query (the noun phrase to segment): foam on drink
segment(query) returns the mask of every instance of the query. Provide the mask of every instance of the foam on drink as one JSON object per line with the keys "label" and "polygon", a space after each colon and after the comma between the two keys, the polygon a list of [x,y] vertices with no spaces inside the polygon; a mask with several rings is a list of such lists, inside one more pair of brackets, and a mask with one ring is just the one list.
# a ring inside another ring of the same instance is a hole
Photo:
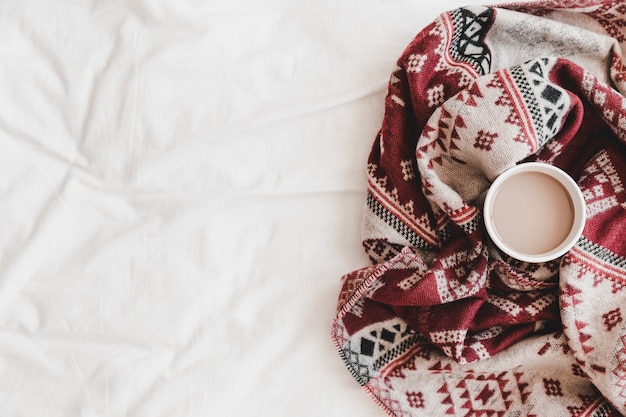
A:
{"label": "foam on drink", "polygon": [[561,183],[549,175],[539,172],[520,172],[506,179],[498,188],[495,195],[490,215],[493,226],[500,239],[508,246],[517,252],[533,255],[543,254],[557,248],[568,236],[574,224],[574,209],[572,201],[567,191]]}

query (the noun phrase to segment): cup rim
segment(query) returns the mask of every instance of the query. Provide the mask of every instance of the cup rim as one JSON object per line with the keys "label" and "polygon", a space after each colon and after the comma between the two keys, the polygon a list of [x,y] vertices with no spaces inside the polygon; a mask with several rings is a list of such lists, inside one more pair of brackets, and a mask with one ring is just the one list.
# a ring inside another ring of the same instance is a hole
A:
{"label": "cup rim", "polygon": [[[502,172],[493,182],[487,192],[483,207],[483,214],[484,222],[488,235],[496,246],[506,254],[518,260],[531,263],[545,262],[559,258],[569,251],[576,243],[582,234],[586,220],[586,205],[582,192],[576,183],[566,172],[555,166],[541,162],[529,162],[516,165]],[[526,172],[538,172],[548,175],[559,182],[566,190],[571,200],[574,212],[574,218],[572,228],[566,239],[554,249],[538,254],[527,254],[516,250],[507,245],[498,235],[490,215],[495,197],[500,186],[511,176]]]}

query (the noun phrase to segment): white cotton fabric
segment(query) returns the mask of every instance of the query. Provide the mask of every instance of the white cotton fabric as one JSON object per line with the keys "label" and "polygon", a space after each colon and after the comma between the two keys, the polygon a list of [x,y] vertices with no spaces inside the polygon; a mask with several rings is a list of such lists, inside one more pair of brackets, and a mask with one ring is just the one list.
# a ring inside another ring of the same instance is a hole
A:
{"label": "white cotton fabric", "polygon": [[380,416],[382,412],[354,383],[328,337],[342,274],[369,264],[360,246],[367,155],[381,121],[387,81],[396,59],[415,34],[443,11],[480,1],[339,0],[90,1],[57,0],[0,3],[0,416],[24,417],[323,416]]}

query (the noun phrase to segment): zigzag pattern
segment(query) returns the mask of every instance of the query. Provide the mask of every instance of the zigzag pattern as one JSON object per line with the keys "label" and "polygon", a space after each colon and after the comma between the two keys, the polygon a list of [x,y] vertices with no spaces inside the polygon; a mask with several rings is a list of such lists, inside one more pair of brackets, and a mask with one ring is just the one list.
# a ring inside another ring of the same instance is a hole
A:
{"label": "zigzag pattern", "polygon": [[389,211],[368,192],[367,201],[367,206],[377,217],[383,220],[386,224],[390,226],[406,239],[413,247],[422,248],[427,248],[431,247],[426,241],[412,230],[403,222],[395,216]]}

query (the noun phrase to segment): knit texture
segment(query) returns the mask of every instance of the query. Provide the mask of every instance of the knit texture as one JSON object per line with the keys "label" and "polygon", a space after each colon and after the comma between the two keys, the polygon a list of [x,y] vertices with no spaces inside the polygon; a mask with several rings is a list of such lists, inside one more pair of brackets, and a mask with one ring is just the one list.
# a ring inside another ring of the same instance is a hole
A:
{"label": "knit texture", "polygon": [[[462,8],[443,14],[415,37],[398,61],[389,81],[383,123],[368,160],[368,193],[364,211],[363,245],[373,265],[344,275],[331,335],[341,356],[352,375],[387,413],[393,416],[616,416],[626,413],[626,195],[624,187],[626,171],[626,68],[621,57],[626,46],[626,2],[577,0]],[[572,250],[558,260],[540,264],[522,263],[503,254],[488,240],[481,215],[484,196],[491,182],[504,170],[524,161],[540,161],[560,167],[579,183],[587,204],[587,221],[583,235]]]}

